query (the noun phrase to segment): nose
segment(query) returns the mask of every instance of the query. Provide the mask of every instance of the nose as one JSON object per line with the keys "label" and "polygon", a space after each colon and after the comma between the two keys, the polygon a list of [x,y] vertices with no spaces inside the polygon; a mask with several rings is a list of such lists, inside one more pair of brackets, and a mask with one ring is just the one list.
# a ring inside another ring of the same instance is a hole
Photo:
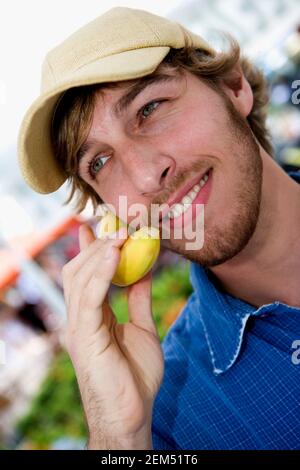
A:
{"label": "nose", "polygon": [[124,166],[124,171],[131,183],[136,189],[139,194],[146,196],[153,195],[162,190],[167,186],[172,177],[175,172],[176,164],[174,159],[170,156],[153,148],[150,149],[144,146],[136,146],[127,147],[127,151],[123,155],[122,163]]}

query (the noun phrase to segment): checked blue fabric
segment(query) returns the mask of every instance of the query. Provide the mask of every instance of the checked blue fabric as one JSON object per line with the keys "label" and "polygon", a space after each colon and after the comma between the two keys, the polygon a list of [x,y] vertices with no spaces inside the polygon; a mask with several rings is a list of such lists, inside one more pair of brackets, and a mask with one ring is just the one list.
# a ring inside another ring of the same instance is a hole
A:
{"label": "checked blue fabric", "polygon": [[[163,343],[165,362],[165,372],[163,382],[154,404],[152,431],[154,450],[199,450],[300,449],[300,309],[277,301],[257,308],[220,290],[211,272],[192,262],[190,274],[193,291],[178,319],[169,331]],[[300,173],[290,173],[291,177],[300,182]]]}

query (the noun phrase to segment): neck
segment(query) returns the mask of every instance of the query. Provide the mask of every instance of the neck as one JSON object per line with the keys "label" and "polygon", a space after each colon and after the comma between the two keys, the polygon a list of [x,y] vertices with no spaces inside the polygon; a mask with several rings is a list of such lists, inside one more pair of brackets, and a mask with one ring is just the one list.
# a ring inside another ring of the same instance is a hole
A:
{"label": "neck", "polygon": [[279,301],[294,306],[300,307],[300,209],[300,185],[288,176],[270,156],[262,150],[263,170],[262,196],[260,213],[255,232],[246,246],[240,253],[230,260],[211,269],[227,292],[256,306]]}

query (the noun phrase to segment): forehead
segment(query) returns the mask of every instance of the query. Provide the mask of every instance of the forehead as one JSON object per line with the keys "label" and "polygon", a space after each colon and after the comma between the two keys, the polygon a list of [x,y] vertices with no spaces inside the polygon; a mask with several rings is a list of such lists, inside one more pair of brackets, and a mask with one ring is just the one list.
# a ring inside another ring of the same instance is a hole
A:
{"label": "forehead", "polygon": [[118,106],[115,108],[116,114],[120,113],[126,109],[139,94],[149,87],[158,84],[179,82],[183,75],[182,71],[164,67],[165,68],[159,67],[153,74],[137,79],[112,83],[105,85],[99,89],[100,94],[104,95],[107,97],[113,97],[117,98],[122,95],[122,99],[118,102]]}

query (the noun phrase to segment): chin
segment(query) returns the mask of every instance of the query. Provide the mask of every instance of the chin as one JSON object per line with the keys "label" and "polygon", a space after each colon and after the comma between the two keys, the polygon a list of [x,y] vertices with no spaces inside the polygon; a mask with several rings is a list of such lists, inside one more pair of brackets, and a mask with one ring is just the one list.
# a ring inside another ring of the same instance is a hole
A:
{"label": "chin", "polygon": [[[257,203],[247,207],[244,203],[243,207],[236,207],[236,210],[227,217],[228,222],[226,224],[214,225],[205,229],[204,234],[203,246],[199,249],[187,249],[187,244],[191,242],[185,239],[179,240],[176,239],[164,240],[163,246],[191,261],[199,264],[204,267],[212,267],[220,265],[230,260],[239,254],[247,246],[253,235],[258,222],[260,203],[260,199],[255,202]],[[238,231],[236,221],[238,219]]]}

